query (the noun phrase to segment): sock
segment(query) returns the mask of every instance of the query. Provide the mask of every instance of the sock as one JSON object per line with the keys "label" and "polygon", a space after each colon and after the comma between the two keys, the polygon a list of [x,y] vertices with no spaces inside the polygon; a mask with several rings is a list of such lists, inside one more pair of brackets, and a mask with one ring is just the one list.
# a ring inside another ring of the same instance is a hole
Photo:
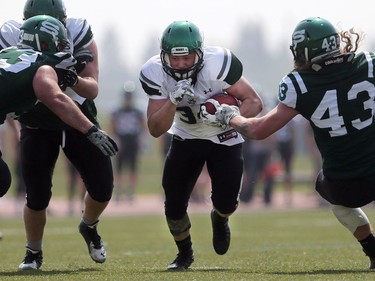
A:
{"label": "sock", "polygon": [[94,222],[90,222],[86,220],[86,219],[82,217],[82,222],[88,226],[88,227],[93,228],[98,224],[99,220],[97,220]]}
{"label": "sock", "polygon": [[375,238],[372,233],[369,236],[364,239],[358,242],[361,244],[361,245],[365,254],[371,258],[375,258]]}
{"label": "sock", "polygon": [[192,246],[191,237],[190,235],[184,239],[180,241],[175,241],[177,246],[180,253],[190,253],[192,250]]}
{"label": "sock", "polygon": [[27,241],[26,243],[26,247],[34,253],[37,252],[42,251],[42,241],[40,240],[38,241]]}

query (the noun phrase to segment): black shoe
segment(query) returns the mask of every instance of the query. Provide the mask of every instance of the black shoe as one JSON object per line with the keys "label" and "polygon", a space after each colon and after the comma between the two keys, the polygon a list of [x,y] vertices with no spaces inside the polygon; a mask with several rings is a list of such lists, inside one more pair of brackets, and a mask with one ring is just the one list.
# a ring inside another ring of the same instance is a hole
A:
{"label": "black shoe", "polygon": [[87,245],[91,259],[97,263],[104,263],[106,260],[106,251],[100,236],[98,235],[97,230],[97,226],[98,222],[93,225],[89,226],[82,221],[79,225],[79,231],[83,237]]}
{"label": "black shoe", "polygon": [[180,271],[187,270],[194,261],[194,254],[192,249],[190,252],[184,253],[179,252],[176,257],[174,261],[166,268],[169,270],[173,270]]}
{"label": "black shoe", "polygon": [[215,210],[211,210],[211,218],[213,233],[213,246],[216,253],[220,255],[223,255],[228,251],[230,243],[231,237],[230,229],[228,223],[228,218],[221,217]]}
{"label": "black shoe", "polygon": [[40,268],[42,264],[43,260],[42,251],[34,251],[29,248],[26,248],[26,254],[24,259],[17,269],[22,270],[36,270]]}
{"label": "black shoe", "polygon": [[369,267],[368,268],[372,270],[375,269],[375,259],[371,258],[369,258],[370,260]]}

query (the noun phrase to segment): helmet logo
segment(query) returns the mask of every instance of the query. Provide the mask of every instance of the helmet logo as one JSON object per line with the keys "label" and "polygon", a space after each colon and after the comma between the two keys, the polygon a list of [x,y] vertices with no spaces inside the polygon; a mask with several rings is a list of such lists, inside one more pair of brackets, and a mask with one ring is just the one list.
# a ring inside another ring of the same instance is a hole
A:
{"label": "helmet logo", "polygon": [[186,47],[175,47],[171,49],[171,54],[174,55],[188,55],[189,53],[189,49]]}
{"label": "helmet logo", "polygon": [[303,42],[305,39],[305,29],[301,30],[299,30],[294,32],[292,36],[293,44],[293,45],[297,45],[299,43]]}
{"label": "helmet logo", "polygon": [[59,33],[59,26],[47,21],[43,21],[41,24],[40,31],[45,32],[50,34],[54,37],[56,37]]}

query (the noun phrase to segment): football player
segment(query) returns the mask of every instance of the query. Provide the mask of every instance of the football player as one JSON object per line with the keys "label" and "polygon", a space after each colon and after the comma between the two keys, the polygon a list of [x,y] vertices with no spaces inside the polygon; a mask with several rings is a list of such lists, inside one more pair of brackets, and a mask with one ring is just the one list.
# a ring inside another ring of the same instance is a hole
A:
{"label": "football player", "polygon": [[[26,256],[18,269],[38,269],[41,265],[42,242],[44,229],[46,222],[46,211],[51,198],[52,176],[61,146],[65,154],[79,172],[87,189],[82,217],[79,227],[80,232],[86,242],[90,257],[97,263],[103,263],[106,259],[106,252],[101,237],[96,231],[100,216],[107,206],[112,195],[113,185],[113,175],[111,159],[91,147],[85,135],[73,129],[49,110],[46,106],[40,103],[18,119],[22,125],[21,136],[22,169],[26,186],[27,200],[24,210],[24,220],[26,235]],[[77,18],[67,18],[66,9],[63,0],[26,0],[23,15],[25,19],[42,14],[52,16],[63,22],[67,29],[69,41],[74,56],[77,61],[78,83],[73,87],[66,87],[65,93],[73,99],[83,112],[95,125],[99,127],[94,100],[98,94],[98,55],[97,46],[90,26],[85,19]],[[16,44],[20,32],[19,28],[22,23],[7,21],[0,29],[1,35],[0,46],[4,48]]]}
{"label": "football player", "polygon": [[315,140],[323,160],[322,169],[318,175],[315,187],[319,194],[331,204],[334,215],[355,237],[370,260],[369,269],[375,269],[375,240],[372,227],[368,218],[361,208],[375,200],[375,145],[375,123],[374,118],[375,98],[375,52],[356,52],[362,35],[351,30],[338,32],[329,21],[320,17],[313,17],[302,20],[296,27],[292,35],[291,51],[294,57],[294,70],[282,78],[279,86],[278,105],[266,115],[259,118],[245,118],[240,116],[236,106],[218,105],[216,116],[209,116],[222,124],[229,124],[236,130],[251,139],[264,139],[284,126],[299,113],[308,120],[313,131]]}
{"label": "football player", "polygon": [[[77,130],[87,135],[88,139],[101,149],[104,155],[114,156],[116,146],[113,142],[103,131],[99,131],[95,125],[81,112],[74,102],[63,93],[60,88],[74,87],[78,81],[74,66],[76,61],[68,49],[69,44],[65,27],[55,18],[48,16],[35,16],[24,22],[20,29],[20,40],[16,47],[10,47],[0,51],[0,73],[2,78],[1,83],[0,101],[0,124],[5,122],[7,115],[16,118],[31,109],[37,104],[41,102],[68,124]],[[6,193],[6,188],[1,188],[0,197]],[[101,137],[105,142],[99,142]]]}
{"label": "football player", "polygon": [[171,145],[165,161],[162,183],[165,195],[165,212],[167,224],[179,251],[173,262],[167,266],[168,270],[185,270],[193,263],[194,257],[190,229],[191,225],[187,211],[190,195],[205,163],[212,182],[212,198],[213,207],[211,214],[213,233],[213,247],[217,254],[222,255],[226,253],[230,244],[230,232],[228,218],[238,207],[238,197],[241,184],[243,168],[242,146],[243,138],[231,128],[212,127],[203,123],[200,114],[200,105],[212,96],[225,91],[241,101],[241,114],[248,117],[257,115],[262,109],[263,105],[259,96],[242,73],[242,63],[231,51],[223,47],[203,46],[203,39],[200,31],[196,25],[189,21],[175,21],[166,27],[161,38],[161,53],[150,58],[142,67],[140,75],[140,82],[149,99],[147,111],[148,127],[152,136],[158,138],[168,131],[173,137]]}

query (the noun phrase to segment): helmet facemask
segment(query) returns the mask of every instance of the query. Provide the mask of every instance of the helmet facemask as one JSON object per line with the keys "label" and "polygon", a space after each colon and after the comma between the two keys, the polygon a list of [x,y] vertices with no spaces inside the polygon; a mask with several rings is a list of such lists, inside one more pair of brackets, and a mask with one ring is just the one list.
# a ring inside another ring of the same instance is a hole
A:
{"label": "helmet facemask", "polygon": [[[203,39],[197,26],[188,21],[175,21],[168,26],[163,33],[161,41],[161,51],[160,56],[164,71],[176,80],[188,79],[192,77],[193,81],[197,74],[202,68],[204,63],[203,56]],[[194,63],[191,67],[184,69],[175,69],[171,67],[170,56],[185,56],[195,53],[195,59]]]}
{"label": "helmet facemask", "polygon": [[[195,54],[195,59],[194,63],[191,67],[184,69],[176,69],[172,68],[170,61],[170,55],[174,56],[185,55],[189,54],[188,49],[183,47],[181,48],[172,48],[172,53],[168,53],[164,51],[161,51],[161,59],[164,71],[176,80],[181,80],[185,79],[194,78],[198,72],[202,69],[203,65],[203,53],[201,49],[194,50]],[[173,50],[174,49],[185,49],[186,52],[183,54],[179,54]]]}

